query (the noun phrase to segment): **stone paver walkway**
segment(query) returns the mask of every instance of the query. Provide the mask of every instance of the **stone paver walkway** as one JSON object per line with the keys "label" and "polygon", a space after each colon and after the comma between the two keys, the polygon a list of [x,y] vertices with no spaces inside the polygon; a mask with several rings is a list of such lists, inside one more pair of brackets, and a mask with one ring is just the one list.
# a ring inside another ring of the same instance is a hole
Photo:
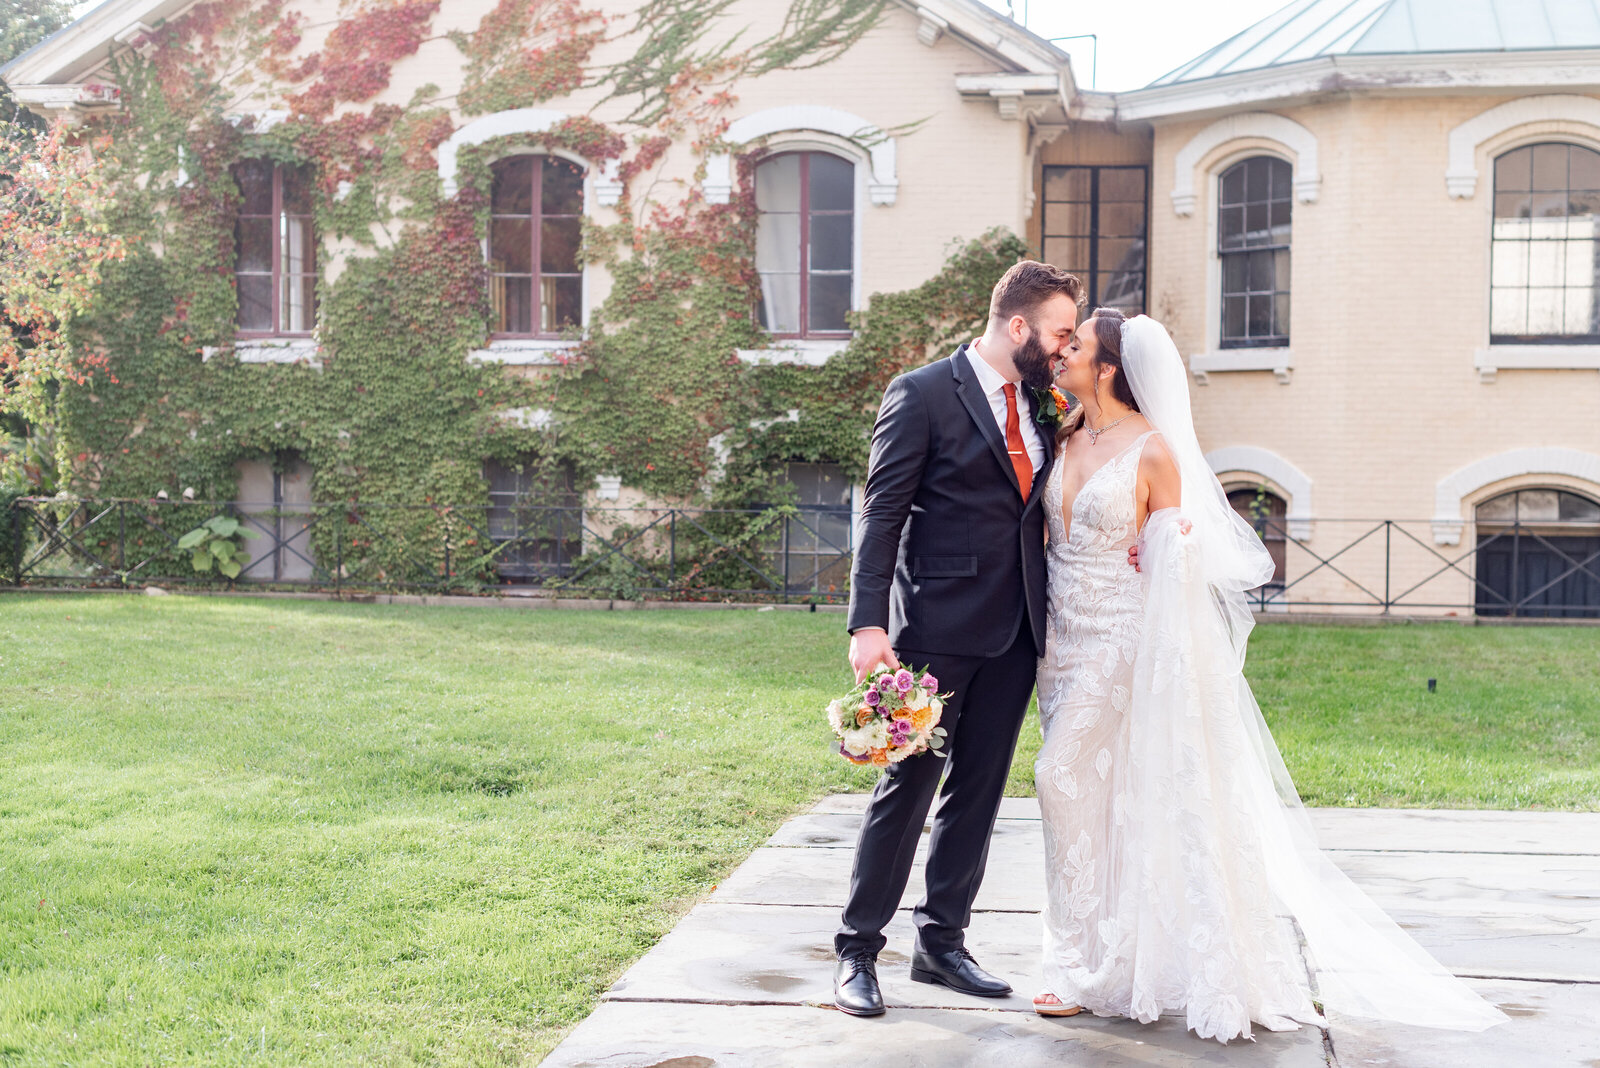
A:
{"label": "stone paver walkway", "polygon": [[1054,1065],[1095,1066],[1244,1065],[1285,1068],[1600,1068],[1600,814],[1330,809],[1313,811],[1322,844],[1366,891],[1438,958],[1511,1016],[1511,1022],[1478,1035],[1393,1026],[1334,1016],[1326,1032],[1309,1028],[1224,1046],[1195,1039],[1171,1018],[1149,1026],[1087,1015],[1047,1021],[1031,1012],[1030,996],[1042,985],[1039,952],[1043,882],[1040,816],[1032,799],[1005,800],[967,942],[984,966],[1012,982],[1015,995],[988,1002],[908,980],[909,908],[923,891],[918,864],[878,968],[890,1012],[876,1019],[854,1019],[831,1008],[832,941],[864,797],[842,794],[789,821],[611,988],[598,1008],[544,1062],[546,1068],[820,1068],[839,1065],[903,1068]]}

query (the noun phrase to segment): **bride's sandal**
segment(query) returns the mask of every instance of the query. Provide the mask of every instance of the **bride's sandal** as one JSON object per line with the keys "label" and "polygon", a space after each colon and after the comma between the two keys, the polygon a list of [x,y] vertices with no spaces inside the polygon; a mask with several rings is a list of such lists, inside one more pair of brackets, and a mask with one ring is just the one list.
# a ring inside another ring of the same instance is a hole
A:
{"label": "bride's sandal", "polygon": [[1033,1006],[1038,1015],[1050,1017],[1065,1017],[1075,1015],[1082,1011],[1080,1006],[1064,1004],[1055,994],[1049,992],[1045,992],[1036,996],[1033,1000]]}

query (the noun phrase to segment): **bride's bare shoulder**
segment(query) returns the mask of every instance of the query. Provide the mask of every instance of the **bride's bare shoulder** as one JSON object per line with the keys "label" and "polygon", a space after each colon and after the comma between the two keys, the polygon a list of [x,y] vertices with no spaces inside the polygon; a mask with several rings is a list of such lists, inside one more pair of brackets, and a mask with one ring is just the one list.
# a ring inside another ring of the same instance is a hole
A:
{"label": "bride's bare shoulder", "polygon": [[1139,467],[1141,476],[1148,480],[1157,480],[1169,477],[1176,478],[1178,473],[1177,464],[1161,433],[1153,430],[1142,448]]}

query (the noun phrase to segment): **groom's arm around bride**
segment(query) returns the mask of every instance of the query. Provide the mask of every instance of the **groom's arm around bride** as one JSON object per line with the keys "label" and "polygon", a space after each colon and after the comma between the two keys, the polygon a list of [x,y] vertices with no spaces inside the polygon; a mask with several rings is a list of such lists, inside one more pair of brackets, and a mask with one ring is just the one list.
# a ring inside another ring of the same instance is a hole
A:
{"label": "groom's arm around bride", "polygon": [[879,663],[930,669],[951,694],[941,721],[949,732],[948,761],[929,752],[886,768],[870,799],[858,841],[849,895],[834,944],[840,958],[835,994],[840,1009],[865,1016],[883,1012],[873,964],[909,879],[918,843],[942,773],[949,771],[927,845],[926,894],[911,916],[916,929],[911,977],[981,996],[1004,996],[1011,987],[977,967],[963,941],[987,858],[988,842],[1031,691],[1045,624],[1044,523],[1040,497],[1055,447],[1050,433],[1036,422],[1032,390],[1049,386],[1051,360],[1073,335],[1081,292],[1079,280],[1047,264],[1026,261],[1011,268],[994,287],[985,333],[946,358],[894,378],[885,393],[874,431],[851,583],[849,660],[858,680]]}

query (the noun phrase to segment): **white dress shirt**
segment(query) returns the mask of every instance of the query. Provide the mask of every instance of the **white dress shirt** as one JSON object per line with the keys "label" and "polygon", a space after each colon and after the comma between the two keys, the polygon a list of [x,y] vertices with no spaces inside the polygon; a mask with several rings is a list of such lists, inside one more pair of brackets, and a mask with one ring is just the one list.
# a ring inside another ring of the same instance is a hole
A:
{"label": "white dress shirt", "polygon": [[[1007,403],[1003,389],[1007,380],[988,364],[978,352],[976,339],[968,344],[966,354],[976,374],[979,386],[986,398],[1000,431],[1001,439],[1005,441],[1007,414]],[[1027,398],[1021,383],[1017,383],[1016,400],[1020,433],[1035,475],[1041,470],[1045,461],[1044,446],[1039,427],[1031,416]],[[1025,493],[1030,487],[1022,487]]]}

